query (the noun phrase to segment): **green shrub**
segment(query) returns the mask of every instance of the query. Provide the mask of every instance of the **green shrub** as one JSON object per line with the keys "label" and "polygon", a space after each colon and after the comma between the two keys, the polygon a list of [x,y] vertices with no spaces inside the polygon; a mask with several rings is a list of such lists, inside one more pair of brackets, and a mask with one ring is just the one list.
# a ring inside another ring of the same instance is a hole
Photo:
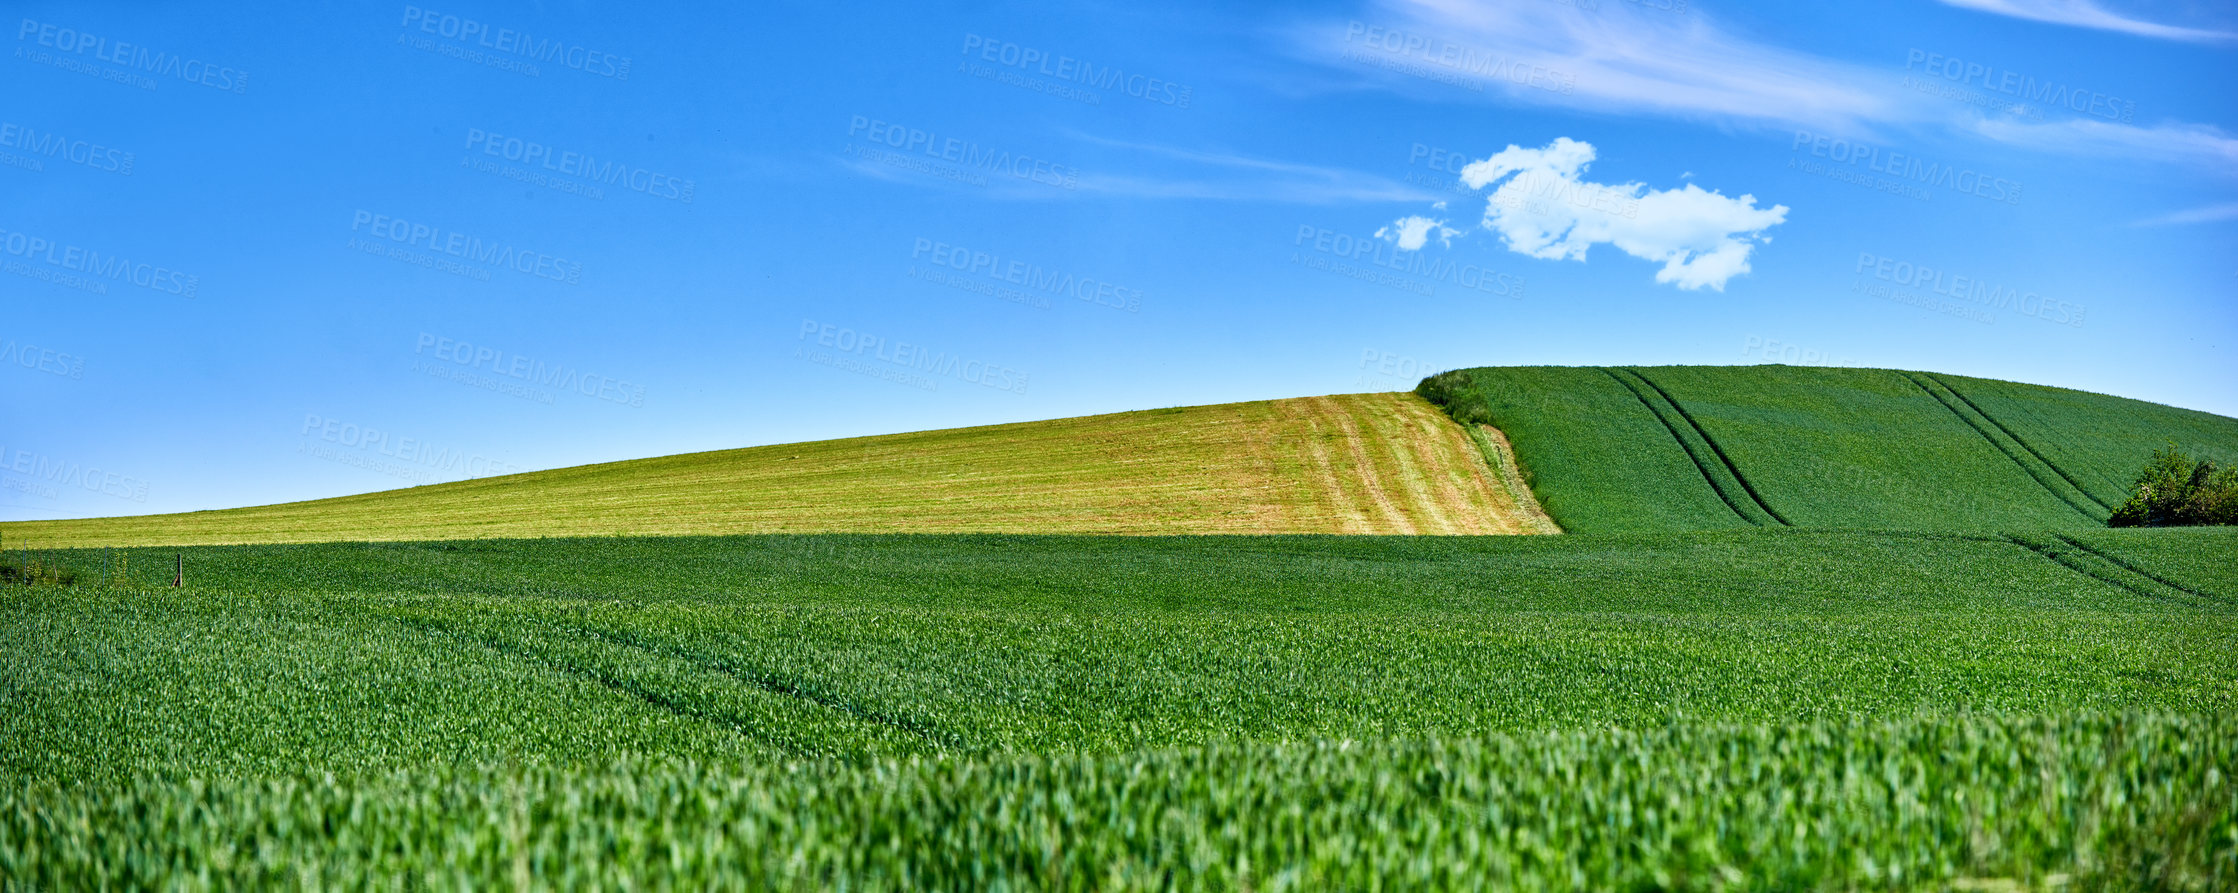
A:
{"label": "green shrub", "polygon": [[1468,370],[1453,370],[1435,374],[1422,380],[1415,389],[1415,393],[1439,407],[1457,422],[1465,426],[1493,424],[1485,399],[1475,391]]}
{"label": "green shrub", "polygon": [[2223,525],[2238,524],[2238,467],[2217,465],[2211,461],[2193,459],[2172,442],[2166,449],[2156,450],[2143,471],[2135,479],[2130,496],[2111,516],[2108,523],[2112,527]]}

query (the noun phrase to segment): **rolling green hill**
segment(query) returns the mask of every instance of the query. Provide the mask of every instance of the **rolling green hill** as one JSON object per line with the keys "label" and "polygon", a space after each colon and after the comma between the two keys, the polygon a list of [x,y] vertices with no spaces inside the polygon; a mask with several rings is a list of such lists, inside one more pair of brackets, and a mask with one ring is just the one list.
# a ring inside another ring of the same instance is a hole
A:
{"label": "rolling green hill", "polygon": [[[0,586],[0,874],[39,887],[166,886],[193,870],[217,886],[587,883],[622,864],[663,886],[864,889],[1106,888],[1955,889],[2222,889],[2238,878],[2238,743],[2238,529],[2096,529],[2131,466],[2168,439],[2211,456],[2238,446],[2238,420],[2052,388],[1881,369],[1537,368],[1463,370],[1425,381],[1423,395],[1363,395],[1190,408],[667,457],[311,502],[192,515],[7,525],[8,541],[76,572],[73,585]],[[1551,532],[1524,481],[1576,537],[913,535],[954,530]],[[649,531],[782,531],[773,535],[585,537]],[[106,548],[109,544],[253,541],[257,544]]]}
{"label": "rolling green hill", "polygon": [[1497,367],[1457,370],[1426,381],[1421,391],[1460,419],[1492,424],[1507,434],[1543,508],[1570,531],[1656,531],[1785,526],[1987,531],[2100,527],[2153,450],[2172,441],[2209,456],[2238,454],[2238,419],[2073,390],[1920,372],[1779,366],[1681,367]]}
{"label": "rolling green hill", "polygon": [[860,532],[1485,534],[1555,532],[1521,486],[1505,486],[1479,441],[1413,394],[1382,393],[1213,405],[707,452],[557,469],[296,503],[169,515],[0,524],[8,544],[37,547],[397,540],[498,537]]}
{"label": "rolling green hill", "polygon": [[1192,407],[709,452],[582,466],[296,503],[169,515],[0,524],[8,543],[35,547],[820,532],[1499,534],[1609,531],[1654,532],[1787,526],[1972,531],[2075,529],[2101,526],[2153,449],[2173,441],[2199,456],[2238,458],[2238,419],[2058,388],[1921,372],[1776,366],[1676,367],[1490,367],[1447,372],[1426,381],[1419,394],[1362,394]]}

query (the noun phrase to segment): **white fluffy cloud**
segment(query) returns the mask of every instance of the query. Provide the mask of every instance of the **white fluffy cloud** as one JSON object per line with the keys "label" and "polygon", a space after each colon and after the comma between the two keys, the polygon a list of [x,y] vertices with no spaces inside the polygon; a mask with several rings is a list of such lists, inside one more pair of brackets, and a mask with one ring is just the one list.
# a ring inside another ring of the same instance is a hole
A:
{"label": "white fluffy cloud", "polygon": [[[1434,233],[1442,244],[1449,246],[1451,238],[1461,232],[1444,225],[1446,221],[1419,216],[1408,216],[1378,230],[1377,237],[1395,241],[1401,250],[1412,251],[1425,247],[1428,237]],[[1444,203],[1440,202],[1435,207],[1442,207]]]}
{"label": "white fluffy cloud", "polygon": [[[1596,155],[1593,145],[1564,137],[1538,150],[1512,145],[1497,154],[1463,167],[1462,182],[1478,191],[1497,183],[1487,202],[1482,227],[1500,234],[1509,250],[1537,258],[1584,260],[1591,246],[1604,242],[1636,257],[1663,264],[1655,279],[1690,291],[1706,287],[1721,291],[1728,280],[1749,271],[1749,257],[1756,245],[1770,241],[1763,231],[1784,221],[1788,208],[1781,204],[1759,209],[1752,194],[1733,198],[1689,184],[1676,189],[1656,190],[1639,183],[1599,184],[1581,178]],[[1408,216],[1377,233],[1395,239],[1402,250],[1419,250],[1436,221]]]}

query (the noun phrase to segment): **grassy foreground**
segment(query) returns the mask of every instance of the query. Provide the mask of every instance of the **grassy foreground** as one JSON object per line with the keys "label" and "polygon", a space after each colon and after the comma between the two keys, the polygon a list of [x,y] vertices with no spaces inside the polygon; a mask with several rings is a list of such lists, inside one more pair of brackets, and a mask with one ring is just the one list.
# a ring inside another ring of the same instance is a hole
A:
{"label": "grassy foreground", "polygon": [[500,537],[855,532],[1487,534],[1541,532],[1465,431],[1414,395],[1386,393],[1238,403],[698,453],[526,473],[314,501],[186,514],[0,524],[7,543],[43,547],[400,540]]}
{"label": "grassy foreground", "polygon": [[[906,889],[1197,887],[1945,889],[1964,879],[2200,890],[2237,883],[2230,716],[2238,716],[2238,568],[2238,531],[2199,529],[1990,536],[1808,530],[1496,538],[795,536],[190,547],[185,592],[136,582],[0,589],[0,874],[68,888],[101,877],[165,883],[423,881],[436,885],[595,882],[620,869],[655,882]],[[103,551],[56,554],[98,582]]]}
{"label": "grassy foreground", "polygon": [[2222,717],[2089,716],[2055,720],[1978,717],[1774,727],[1687,726],[1640,733],[1616,730],[1408,742],[1220,745],[1114,756],[735,766],[625,760],[590,774],[537,765],[401,773],[348,782],[322,777],[189,783],[153,780],[94,794],[43,783],[0,788],[0,875],[33,887],[153,886],[606,887],[627,876],[637,887],[912,890],[947,889],[1556,890],[2219,889],[2232,883],[2238,843],[2230,769],[2238,763],[2238,722]]}
{"label": "grassy foreground", "polygon": [[1571,532],[1664,531],[1776,526],[1896,528],[1937,530],[2081,529],[2100,527],[2154,450],[2173,440],[2200,455],[2238,456],[2238,419],[2079,391],[1920,372],[1776,366],[1491,367],[1444,373],[1421,389],[1460,419],[1492,423],[1509,436],[1545,510]]}

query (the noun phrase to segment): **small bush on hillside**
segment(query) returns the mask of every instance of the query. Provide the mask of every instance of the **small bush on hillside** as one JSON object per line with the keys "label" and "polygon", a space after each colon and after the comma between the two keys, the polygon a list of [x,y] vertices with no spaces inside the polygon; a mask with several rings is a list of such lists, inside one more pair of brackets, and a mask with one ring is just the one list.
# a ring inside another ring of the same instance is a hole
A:
{"label": "small bush on hillside", "polygon": [[1438,373],[1423,379],[1414,392],[1441,408],[1456,421],[1464,425],[1489,425],[1493,422],[1482,398],[1473,391],[1468,374],[1463,369]]}
{"label": "small bush on hillside", "polygon": [[2238,467],[2217,465],[2211,461],[2193,459],[2172,443],[2165,449],[2155,451],[2149,463],[2136,479],[2130,497],[2111,515],[2108,524],[2114,527],[2218,525],[2238,524]]}

